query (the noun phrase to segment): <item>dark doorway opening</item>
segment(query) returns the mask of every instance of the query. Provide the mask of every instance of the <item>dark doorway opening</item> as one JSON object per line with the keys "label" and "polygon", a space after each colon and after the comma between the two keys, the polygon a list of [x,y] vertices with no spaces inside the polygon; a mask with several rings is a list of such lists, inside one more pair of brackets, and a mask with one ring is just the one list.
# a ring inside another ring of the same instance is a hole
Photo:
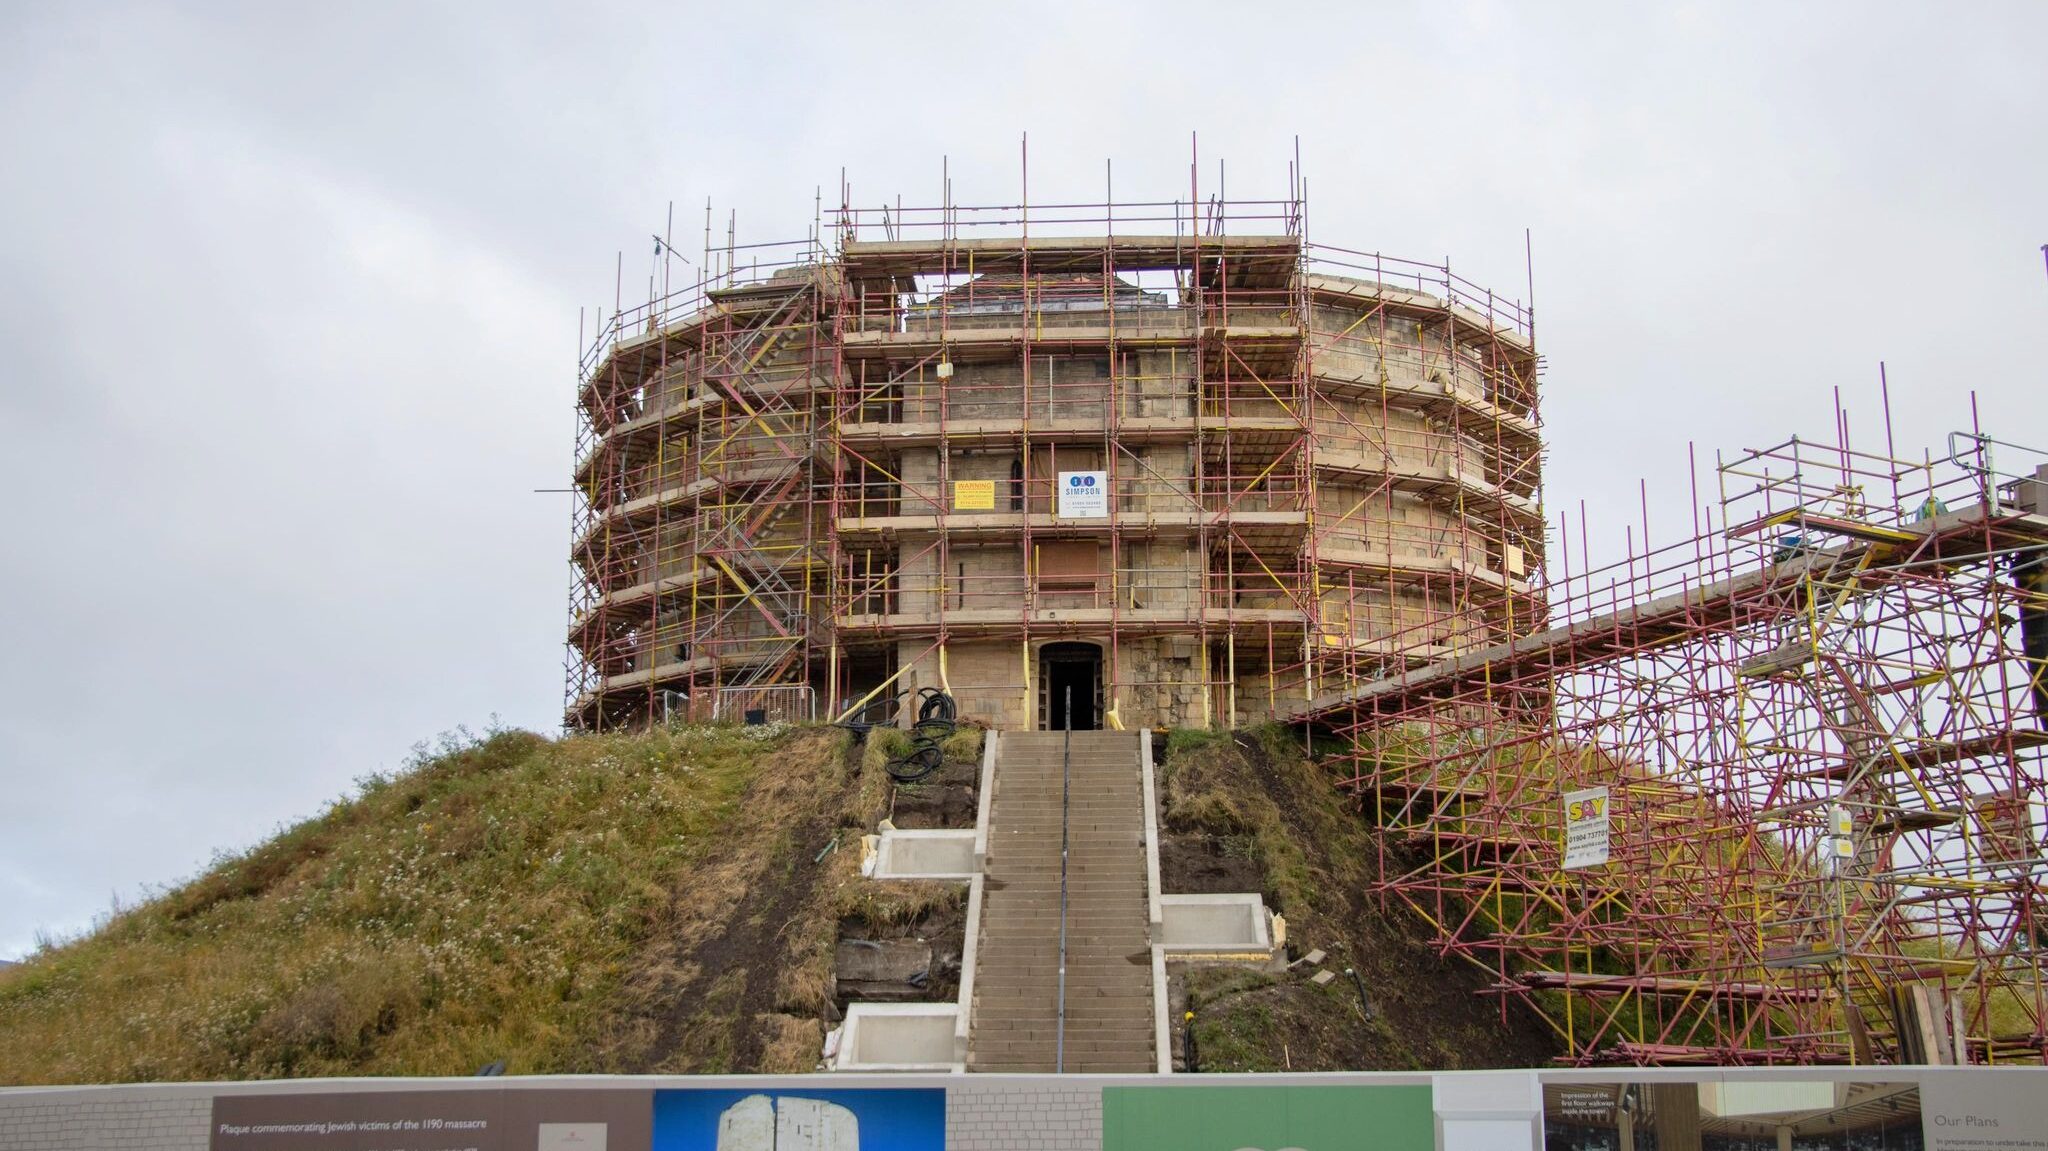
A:
{"label": "dark doorway opening", "polygon": [[1040,702],[1041,726],[1047,730],[1065,730],[1068,726],[1070,705],[1072,730],[1094,730],[1099,727],[1102,659],[1101,649],[1095,645],[1083,643],[1056,643],[1041,648]]}

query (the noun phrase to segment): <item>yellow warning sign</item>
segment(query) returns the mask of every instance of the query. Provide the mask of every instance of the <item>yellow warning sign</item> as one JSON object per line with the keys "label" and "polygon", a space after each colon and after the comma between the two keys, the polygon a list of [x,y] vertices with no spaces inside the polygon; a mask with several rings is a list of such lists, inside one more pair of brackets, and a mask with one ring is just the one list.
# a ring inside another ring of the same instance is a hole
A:
{"label": "yellow warning sign", "polygon": [[954,482],[954,509],[958,511],[987,511],[995,509],[995,480],[960,480]]}

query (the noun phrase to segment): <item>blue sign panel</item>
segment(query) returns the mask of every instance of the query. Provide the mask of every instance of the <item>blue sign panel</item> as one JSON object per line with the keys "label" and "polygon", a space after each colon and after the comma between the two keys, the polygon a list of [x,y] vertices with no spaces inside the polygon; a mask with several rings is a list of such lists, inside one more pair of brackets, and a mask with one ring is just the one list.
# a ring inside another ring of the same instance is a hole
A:
{"label": "blue sign panel", "polygon": [[653,1151],[945,1151],[945,1092],[943,1088],[861,1090],[661,1090],[654,1094]]}

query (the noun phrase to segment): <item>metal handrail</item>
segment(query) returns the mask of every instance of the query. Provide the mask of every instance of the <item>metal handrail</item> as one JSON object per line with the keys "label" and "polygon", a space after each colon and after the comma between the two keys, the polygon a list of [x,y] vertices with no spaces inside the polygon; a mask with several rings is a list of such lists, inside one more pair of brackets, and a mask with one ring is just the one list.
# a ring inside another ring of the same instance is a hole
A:
{"label": "metal handrail", "polygon": [[[2038,472],[2001,473],[1994,464],[1993,446],[2010,449],[2036,459],[2048,457],[2048,450],[2004,440],[1979,433],[1956,431],[1948,434],[1948,463],[1980,474],[1981,495],[1988,508],[1995,506],[1997,492],[2014,483],[2023,483],[2037,478]],[[1958,446],[1960,440],[1974,443],[1979,462],[1971,463],[1967,458],[1972,451]]]}
{"label": "metal handrail", "polygon": [[1069,683],[1066,687],[1066,705],[1063,728],[1062,773],[1062,830],[1058,988],[1056,1024],[1056,1072],[1064,1071],[1064,1036],[1066,993],[1068,933],[1068,868],[1070,843],[1069,810],[1071,763],[1071,741],[1073,710],[1073,688]]}

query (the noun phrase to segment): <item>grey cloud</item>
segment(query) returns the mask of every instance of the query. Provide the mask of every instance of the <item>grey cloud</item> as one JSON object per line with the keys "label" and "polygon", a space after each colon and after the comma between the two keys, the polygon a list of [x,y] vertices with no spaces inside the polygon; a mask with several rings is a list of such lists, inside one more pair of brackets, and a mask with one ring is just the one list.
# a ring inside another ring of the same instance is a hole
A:
{"label": "grey cloud", "polygon": [[1891,364],[1899,427],[1917,447],[1966,416],[1959,392],[1974,387],[2014,439],[2048,441],[2040,389],[2048,163],[2036,146],[2048,84],[2032,55],[2048,24],[2036,5],[1977,6],[1968,18],[1905,5],[1580,5],[1541,14],[1507,4],[1248,7],[1186,3],[1148,6],[720,7],[17,5],[0,14],[0,473],[7,493],[0,580],[0,955],[26,950],[37,928],[77,929],[120,893],[181,875],[322,803],[439,729],[489,718],[546,729],[559,709],[567,509],[552,495],[568,468],[577,307],[612,303],[615,250],[644,295],[647,236],[674,200],[682,250],[696,250],[705,196],[739,208],[742,240],[801,235],[844,168],[863,202],[935,200],[946,155],[960,200],[1010,202],[1019,195],[1019,133],[1028,130],[1034,200],[1096,198],[1110,157],[1120,198],[1186,196],[1190,130],[1199,130],[1205,193],[1224,157],[1232,195],[1278,195],[1299,134],[1317,239],[1433,259],[1519,296],[1523,227],[1533,228],[1555,510],[1585,501],[1606,549],[1638,515],[1636,476],[1647,476],[1656,534],[1688,529],[1683,455],[1823,429],[1838,385],[1873,431],[1876,361]]}

